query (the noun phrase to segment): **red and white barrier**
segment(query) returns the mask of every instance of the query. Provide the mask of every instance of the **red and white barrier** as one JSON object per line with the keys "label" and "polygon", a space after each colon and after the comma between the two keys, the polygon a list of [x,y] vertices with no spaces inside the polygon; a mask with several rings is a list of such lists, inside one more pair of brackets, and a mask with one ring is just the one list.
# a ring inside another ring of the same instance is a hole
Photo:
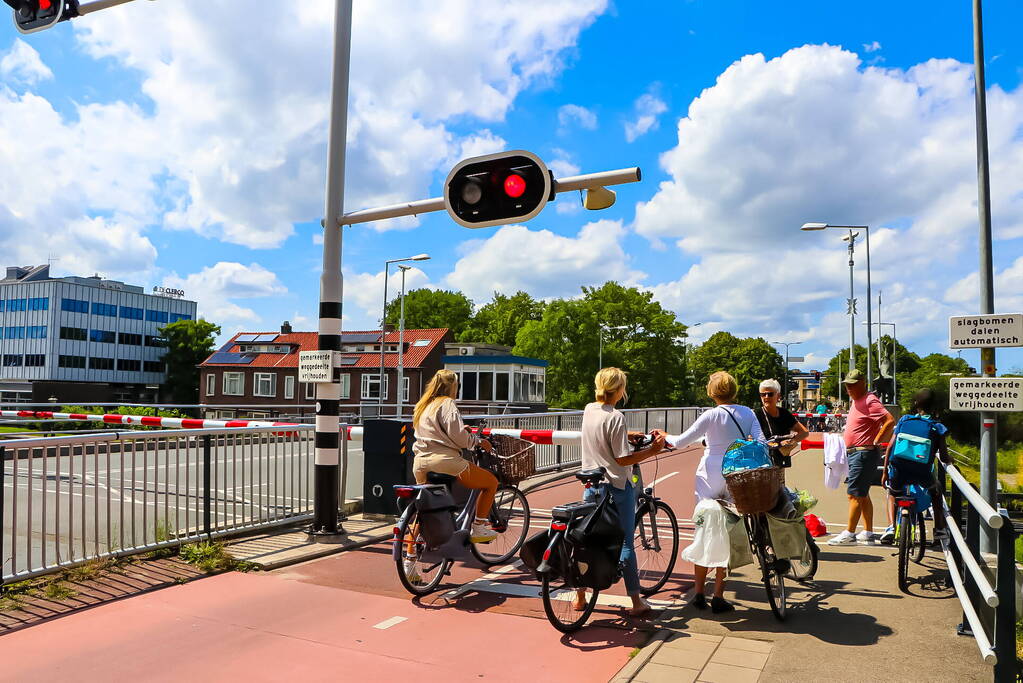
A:
{"label": "red and white barrier", "polygon": [[246,420],[218,420],[111,414],[76,414],[45,411],[8,411],[0,410],[0,417],[13,417],[39,419],[56,419],[72,421],[93,421],[119,425],[137,425],[170,428],[193,429],[246,427],[295,426],[295,423]]}
{"label": "red and white barrier", "polygon": [[822,418],[826,418],[830,417],[837,418],[841,418],[846,416],[846,414],[840,413],[824,413],[824,414],[808,412],[795,412],[791,413],[796,417],[805,418],[811,418],[815,417]]}

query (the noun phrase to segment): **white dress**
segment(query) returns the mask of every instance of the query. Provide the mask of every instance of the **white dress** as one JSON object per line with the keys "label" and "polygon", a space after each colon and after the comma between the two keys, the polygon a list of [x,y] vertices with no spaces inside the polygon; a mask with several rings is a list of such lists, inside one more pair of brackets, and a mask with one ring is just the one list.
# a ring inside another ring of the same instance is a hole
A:
{"label": "white dress", "polygon": [[[676,448],[687,446],[703,438],[706,442],[705,450],[697,469],[695,488],[697,500],[711,500],[729,497],[722,472],[723,457],[726,449],[737,439],[744,439],[750,436],[757,440],[764,441],[765,437],[754,412],[747,407],[739,405],[721,405],[702,414],[690,428],[680,435],[666,435],[666,442]],[[744,431],[739,434],[739,426]]]}

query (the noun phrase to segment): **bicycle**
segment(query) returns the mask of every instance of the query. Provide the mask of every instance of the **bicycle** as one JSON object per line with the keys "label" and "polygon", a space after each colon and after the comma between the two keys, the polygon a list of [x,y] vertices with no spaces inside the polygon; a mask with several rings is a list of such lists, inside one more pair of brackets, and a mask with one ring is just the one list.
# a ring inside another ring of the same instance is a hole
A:
{"label": "bicycle", "polygon": [[916,497],[907,494],[904,489],[894,489],[886,487],[894,499],[899,515],[895,528],[895,542],[898,546],[898,584],[901,591],[908,592],[908,566],[911,558],[917,564],[922,563],[926,548],[926,528],[923,514],[917,508]]}
{"label": "bicycle", "polygon": [[[442,542],[435,538],[428,539],[420,522],[422,515],[417,503],[420,496],[436,496],[443,491],[450,495],[457,476],[428,472],[426,484],[393,486],[399,505],[404,508],[393,530],[392,554],[402,586],[412,595],[423,596],[435,591],[455,561],[472,556],[487,568],[507,562],[516,555],[530,529],[531,512],[524,493],[515,486],[500,483],[488,519],[498,537],[491,542],[477,544],[470,541],[471,526],[475,518],[476,504],[480,493],[479,489],[469,489],[467,496],[457,513],[449,507],[421,511],[442,515],[442,524],[449,523],[452,530]],[[472,453],[478,457],[484,452],[478,448]]]}
{"label": "bicycle", "polygon": [[[814,538],[806,528],[805,533],[806,541],[802,555],[798,558],[789,559],[789,569],[787,573],[792,579],[802,583],[810,581],[817,572],[819,565],[819,549]],[[781,443],[792,438],[793,434],[771,437],[767,441],[772,460],[775,465],[784,468],[791,468],[791,457],[782,455],[778,449]]]}

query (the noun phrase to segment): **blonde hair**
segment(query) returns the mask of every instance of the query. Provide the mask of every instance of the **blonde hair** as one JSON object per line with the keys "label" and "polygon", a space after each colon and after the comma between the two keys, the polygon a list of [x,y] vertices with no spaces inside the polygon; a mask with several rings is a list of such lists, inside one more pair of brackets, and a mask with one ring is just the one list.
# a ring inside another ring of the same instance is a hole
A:
{"label": "blonde hair", "polygon": [[734,377],[726,371],[719,371],[710,375],[706,390],[708,396],[713,399],[728,403],[733,403],[737,397],[738,389],[737,383]]}
{"label": "blonde hair", "polygon": [[436,402],[445,398],[455,398],[457,394],[458,375],[450,370],[442,369],[436,372],[427,385],[422,396],[416,404],[413,414],[413,427],[417,429],[421,419]]}
{"label": "blonde hair", "polygon": [[[616,367],[602,368],[596,375],[594,380],[595,388],[595,397],[597,401],[606,402],[610,400],[616,395],[619,390],[623,390],[626,386],[627,382],[627,376],[624,371]],[[627,393],[623,393],[623,398],[627,399]]]}

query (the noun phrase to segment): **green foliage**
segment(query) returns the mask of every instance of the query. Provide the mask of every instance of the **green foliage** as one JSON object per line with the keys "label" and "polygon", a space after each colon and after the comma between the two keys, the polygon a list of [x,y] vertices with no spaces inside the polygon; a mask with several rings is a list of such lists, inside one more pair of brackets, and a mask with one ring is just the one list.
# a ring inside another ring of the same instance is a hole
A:
{"label": "green foliage", "polygon": [[517,332],[529,321],[538,321],[542,319],[545,306],[543,302],[535,300],[527,293],[520,291],[508,297],[495,291],[493,300],[480,308],[473,316],[467,327],[458,336],[459,341],[505,345],[511,347],[515,347]]}
{"label": "green foliage", "polygon": [[45,586],[43,594],[48,600],[60,601],[69,599],[78,595],[75,590],[59,581],[53,581]]}
{"label": "green foliage", "polygon": [[[405,327],[409,329],[426,329],[447,328],[458,338],[469,324],[473,310],[473,302],[460,292],[444,290],[418,289],[405,293]],[[398,327],[401,307],[400,297],[396,297],[387,303],[385,319],[387,323]]]}
{"label": "green foliage", "polygon": [[746,405],[755,406],[759,404],[758,388],[761,381],[773,378],[781,382],[784,374],[784,359],[778,351],[762,338],[739,338],[727,332],[722,331],[714,334],[701,345],[692,351],[690,364],[692,371],[694,386],[698,388],[693,398],[699,404],[708,405],[712,403],[703,389],[712,373],[723,370],[735,376],[739,388],[738,403]]}
{"label": "green foliage", "polygon": [[218,542],[199,542],[182,546],[179,554],[182,560],[204,572],[209,573],[232,570],[245,572],[257,569],[259,565],[249,562],[236,560],[227,553],[223,544]]}
{"label": "green foliage", "polygon": [[653,295],[633,287],[625,287],[615,282],[609,282],[598,288],[584,288],[581,299],[556,300],[546,305],[540,319],[527,321],[518,332],[514,350],[516,354],[544,359],[550,362],[547,374],[547,402],[558,407],[580,407],[593,400],[593,379],[598,369],[600,326],[628,328],[603,331],[603,366],[618,366],[629,374],[629,407],[677,405],[682,402],[686,386],[682,346],[677,340],[685,331],[685,326],[653,299]]}
{"label": "green foliage", "polygon": [[221,331],[221,327],[202,319],[177,321],[159,329],[159,333],[167,341],[167,350],[163,358],[167,368],[167,378],[163,388],[176,403],[197,403],[199,398],[199,374],[198,365],[208,357],[214,349],[215,338]]}
{"label": "green foliage", "polygon": [[[842,388],[840,393],[839,381],[849,370],[848,364],[849,350],[847,346],[838,352],[829,362],[828,368],[822,379],[822,395],[836,398],[841,395],[843,400],[848,400]],[[885,334],[881,340],[882,347],[890,349],[894,342],[895,348],[895,359],[894,368],[897,375],[897,382],[901,385],[903,376],[910,374],[918,368],[920,363],[920,358],[901,344],[893,340],[891,336]],[[856,367],[862,372],[866,373],[866,347],[857,343],[855,348],[856,358]],[[872,366],[874,377],[880,377],[880,363],[875,340],[875,345],[872,351]]]}

